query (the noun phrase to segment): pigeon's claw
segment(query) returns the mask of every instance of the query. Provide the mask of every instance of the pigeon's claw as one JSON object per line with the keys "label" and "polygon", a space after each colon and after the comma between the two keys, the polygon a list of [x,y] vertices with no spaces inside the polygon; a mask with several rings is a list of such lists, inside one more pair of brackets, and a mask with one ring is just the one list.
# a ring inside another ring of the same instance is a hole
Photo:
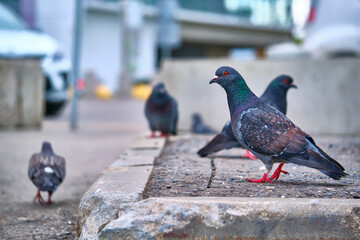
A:
{"label": "pigeon's claw", "polygon": [[257,159],[257,157],[253,155],[250,151],[246,149],[246,154],[241,156],[241,158],[245,158],[248,159],[253,160]]}
{"label": "pigeon's claw", "polygon": [[259,183],[263,183],[267,182],[269,183],[273,183],[271,179],[266,176],[268,176],[267,173],[264,173],[263,177],[259,179],[246,179],[250,182]]}
{"label": "pigeon's claw", "polygon": [[284,164],[285,163],[281,163],[270,178],[268,179],[272,180],[277,179],[275,180],[279,179],[281,173],[288,174],[289,174],[289,173],[283,170],[282,169],[282,168]]}
{"label": "pigeon's claw", "polygon": [[150,137],[150,138],[154,138],[155,136],[155,132],[151,132]]}
{"label": "pigeon's claw", "polygon": [[48,199],[46,202],[43,202],[44,205],[47,205],[52,203],[51,199],[51,195],[49,192]]}
{"label": "pigeon's claw", "polygon": [[163,137],[165,137],[165,139],[168,135],[165,133],[163,132],[162,131],[160,136]]}
{"label": "pigeon's claw", "polygon": [[40,193],[40,190],[37,190],[37,192],[33,200],[33,202],[34,202],[38,201],[40,205],[41,204],[44,204],[45,202]]}

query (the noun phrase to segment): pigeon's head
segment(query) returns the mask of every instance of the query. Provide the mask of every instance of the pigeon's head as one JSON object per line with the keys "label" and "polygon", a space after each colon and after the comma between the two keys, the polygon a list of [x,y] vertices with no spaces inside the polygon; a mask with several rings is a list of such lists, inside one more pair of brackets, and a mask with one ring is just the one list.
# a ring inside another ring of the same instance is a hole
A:
{"label": "pigeon's head", "polygon": [[290,89],[291,88],[297,88],[297,87],[294,83],[293,78],[288,75],[280,75],[273,80],[272,84],[274,87],[278,87],[283,89],[286,90]]}
{"label": "pigeon's head", "polygon": [[230,85],[235,81],[239,79],[239,77],[243,80],[241,76],[236,70],[232,68],[227,66],[224,66],[217,69],[214,78],[208,84],[217,83],[220,85],[224,88],[225,88]]}
{"label": "pigeon's head", "polygon": [[167,92],[165,86],[163,82],[160,82],[158,83],[153,86],[153,94],[154,94],[158,96],[166,95]]}
{"label": "pigeon's head", "polygon": [[46,141],[45,140],[42,144],[42,153],[53,153],[53,150],[50,142]]}
{"label": "pigeon's head", "polygon": [[195,113],[193,114],[192,115],[192,120],[195,124],[196,123],[202,122],[202,118],[200,114],[199,113]]}

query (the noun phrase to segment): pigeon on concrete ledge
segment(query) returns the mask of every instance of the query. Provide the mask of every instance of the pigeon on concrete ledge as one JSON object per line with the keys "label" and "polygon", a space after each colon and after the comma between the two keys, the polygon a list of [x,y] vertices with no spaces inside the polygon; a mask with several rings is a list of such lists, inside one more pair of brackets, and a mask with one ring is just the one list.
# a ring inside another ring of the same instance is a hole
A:
{"label": "pigeon on concrete ledge", "polygon": [[[287,106],[287,102],[286,98],[288,90],[291,88],[297,88],[293,81],[292,77],[285,75],[280,75],[272,80],[260,98],[264,102],[274,107],[284,114],[286,114]],[[225,125],[220,133],[215,136],[210,142],[198,151],[198,154],[203,157],[208,155],[219,151],[236,147],[243,148],[237,140],[234,135],[232,131],[231,125],[229,120]],[[246,154],[241,157],[245,158],[252,159],[257,159],[246,149]]]}
{"label": "pigeon on concrete ledge", "polygon": [[[265,103],[256,96],[250,89],[241,75],[235,69],[225,66],[217,69],[216,75],[209,83],[218,83],[226,91],[231,118],[231,124],[234,135],[241,145],[247,149],[264,163],[266,171],[261,179],[248,179],[248,181],[259,183],[262,182],[271,182],[275,179],[279,179],[280,173],[287,173],[280,168],[286,163],[292,163],[316,169],[328,176],[336,180],[347,175],[341,165],[318,147],[312,137],[307,134],[298,127],[281,112]],[[272,176],[268,177],[274,163],[281,163]]]}
{"label": "pigeon on concrete ledge", "polygon": [[212,127],[206,125],[203,120],[200,114],[199,113],[195,113],[191,115],[193,116],[192,117],[191,132],[197,134],[214,134],[217,132],[211,128]]}
{"label": "pigeon on concrete ledge", "polygon": [[147,100],[145,104],[145,115],[148,121],[149,127],[152,133],[150,137],[155,137],[155,131],[161,131],[161,136],[165,137],[169,134],[176,135],[177,131],[176,130],[178,118],[178,109],[176,100],[171,96],[168,93],[165,88],[164,84],[161,82],[154,85],[153,90],[150,96]]}

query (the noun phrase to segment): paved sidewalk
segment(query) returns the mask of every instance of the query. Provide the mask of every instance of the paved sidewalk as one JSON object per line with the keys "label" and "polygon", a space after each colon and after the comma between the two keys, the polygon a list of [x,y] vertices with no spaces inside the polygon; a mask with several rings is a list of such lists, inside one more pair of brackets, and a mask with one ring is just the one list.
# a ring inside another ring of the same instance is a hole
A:
{"label": "paved sidewalk", "polygon": [[[109,101],[100,101],[93,99],[81,99],[79,103],[79,127],[77,131],[73,132],[69,130],[69,104],[60,117],[44,119],[42,130],[24,130],[0,131],[0,233],[1,239],[27,239],[31,238],[48,239],[54,238],[59,239],[73,238],[78,204],[80,199],[88,188],[98,177],[101,171],[117,158],[122,151],[131,145],[135,137],[147,130],[147,126],[143,113],[143,102],[139,101],[117,99]],[[52,142],[54,151],[67,159],[67,174],[64,182],[53,195],[54,204],[50,207],[33,204],[32,200],[36,192],[36,188],[27,177],[28,161],[32,153],[40,151],[41,143],[45,140]],[[21,231],[16,230],[21,225]]]}

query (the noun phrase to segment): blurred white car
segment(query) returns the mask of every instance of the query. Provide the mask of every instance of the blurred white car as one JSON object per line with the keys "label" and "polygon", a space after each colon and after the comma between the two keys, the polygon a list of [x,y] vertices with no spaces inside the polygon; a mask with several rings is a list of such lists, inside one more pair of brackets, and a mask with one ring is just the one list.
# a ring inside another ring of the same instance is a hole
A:
{"label": "blurred white car", "polygon": [[288,58],[311,57],[321,59],[347,56],[360,57],[360,0],[349,0],[345,1],[337,0],[293,0],[292,5],[293,34],[294,38],[298,39],[302,42],[298,44],[290,42],[271,45],[266,50],[267,57],[272,58]]}
{"label": "blurred white car", "polygon": [[61,109],[68,99],[67,91],[69,91],[70,87],[69,77],[71,66],[69,59],[66,58],[61,50],[58,42],[53,38],[39,31],[29,29],[17,14],[0,2],[0,57],[9,58],[23,58],[35,56],[36,57],[41,57],[41,65],[46,79],[45,88],[46,115],[51,115],[56,113]]}

